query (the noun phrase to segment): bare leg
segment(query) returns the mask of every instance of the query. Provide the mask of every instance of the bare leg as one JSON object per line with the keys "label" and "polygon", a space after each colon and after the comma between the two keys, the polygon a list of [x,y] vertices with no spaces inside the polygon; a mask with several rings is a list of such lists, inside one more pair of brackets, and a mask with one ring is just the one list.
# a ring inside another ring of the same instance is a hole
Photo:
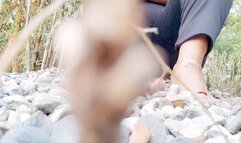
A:
{"label": "bare leg", "polygon": [[[201,92],[206,92],[208,91],[206,87],[204,78],[202,72],[201,67],[203,60],[208,48],[208,40],[207,36],[201,35],[194,37],[183,44],[180,48],[179,56],[176,64],[173,71],[174,71],[177,76],[187,87],[193,91],[191,92],[198,92],[203,91]],[[187,60],[187,59],[197,64],[189,64],[181,61]],[[175,78],[171,78],[173,83],[177,83],[177,81]]]}

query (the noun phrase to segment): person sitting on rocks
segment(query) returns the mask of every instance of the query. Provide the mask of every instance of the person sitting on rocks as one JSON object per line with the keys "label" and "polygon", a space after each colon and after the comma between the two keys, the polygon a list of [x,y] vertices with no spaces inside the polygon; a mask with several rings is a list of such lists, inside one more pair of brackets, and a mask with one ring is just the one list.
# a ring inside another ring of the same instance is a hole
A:
{"label": "person sitting on rocks", "polygon": [[[180,80],[194,93],[196,93],[202,97],[208,97],[208,92],[202,72],[202,67],[204,66],[207,56],[211,50],[223,26],[232,5],[232,0],[149,0],[144,2],[145,18],[146,16],[147,21],[146,23],[147,27],[157,27],[159,34],[153,34],[155,33],[149,35],[153,43],[161,47],[166,51],[168,58],[168,64],[173,71]],[[177,83],[177,79],[171,77],[173,83]]]}

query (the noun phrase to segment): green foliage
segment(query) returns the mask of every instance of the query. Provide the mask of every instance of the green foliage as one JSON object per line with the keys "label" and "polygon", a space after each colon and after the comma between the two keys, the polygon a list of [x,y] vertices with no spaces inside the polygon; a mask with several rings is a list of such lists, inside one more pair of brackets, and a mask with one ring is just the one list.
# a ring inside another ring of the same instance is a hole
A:
{"label": "green foliage", "polygon": [[[0,53],[3,52],[5,47],[7,46],[11,39],[13,40],[16,35],[20,32],[25,25],[26,24],[27,10],[27,0],[14,1],[12,0],[4,0],[2,5],[2,9],[0,15]],[[35,46],[38,41],[40,36],[41,36],[41,40],[38,46],[38,50],[40,55],[39,59],[42,59],[44,50],[45,49],[47,44],[46,43],[50,37],[50,33],[53,29],[52,28],[53,16],[49,16],[45,21],[36,31],[37,32],[32,33],[29,39],[30,42],[31,54],[33,54]],[[79,9],[81,2],[81,0],[73,0],[73,1],[66,3],[62,8],[57,11],[57,17],[56,22],[62,21],[65,17],[73,16],[77,16],[81,13],[79,13]],[[52,0],[31,0],[30,16],[30,20],[35,15],[42,9],[47,6],[50,5]],[[25,55],[26,57],[24,50],[19,54],[20,66],[20,72],[24,72],[25,70]],[[34,62],[35,62],[33,59],[30,59],[31,63],[32,66]],[[31,67],[31,70],[35,68]]]}
{"label": "green foliage", "polygon": [[213,51],[209,56],[208,64],[206,65],[207,73],[206,72],[207,83],[209,90],[215,90],[217,89],[223,92],[227,92],[233,95],[240,96],[241,96],[241,55],[241,50],[240,50],[236,52],[227,53],[229,52],[223,51],[222,53],[216,52],[218,51]]}
{"label": "green foliage", "polygon": [[215,44],[212,52],[209,57],[207,66],[206,66],[208,70],[206,76],[207,80],[207,84],[210,90],[214,90],[217,89],[222,91],[231,93],[233,95],[241,96],[241,0],[235,0],[234,3],[233,7],[231,11],[226,24]]}
{"label": "green foliage", "polygon": [[216,50],[219,52],[227,52],[230,54],[237,51],[239,49],[241,49],[241,0],[234,0],[234,3],[228,18],[226,24],[217,41],[214,47],[215,47],[214,50]]}

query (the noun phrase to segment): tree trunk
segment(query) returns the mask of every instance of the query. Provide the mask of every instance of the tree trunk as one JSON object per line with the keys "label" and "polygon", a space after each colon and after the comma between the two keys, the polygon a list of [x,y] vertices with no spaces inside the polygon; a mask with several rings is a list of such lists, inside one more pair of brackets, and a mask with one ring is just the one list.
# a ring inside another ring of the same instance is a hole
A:
{"label": "tree trunk", "polygon": [[[30,70],[30,52],[31,54],[30,47],[30,43],[28,39],[26,42],[26,48],[25,46],[26,50],[26,51],[25,59],[26,57],[25,61],[26,67],[26,72],[29,72]],[[31,0],[27,0],[27,6],[26,21],[26,25],[27,27],[30,18],[31,12]]]}
{"label": "tree trunk", "polygon": [[34,47],[33,56],[33,70],[37,70],[39,67],[40,59],[40,55],[39,48],[41,44],[42,37],[41,32],[43,28],[43,26],[41,26],[40,31],[36,40],[37,42]]}
{"label": "tree trunk", "polygon": [[52,35],[53,28],[55,28],[55,24],[57,16],[57,12],[55,12],[53,17],[51,27],[51,31],[49,35],[49,37],[46,43],[46,47],[45,48],[43,57],[42,61],[41,70],[43,70],[49,66],[47,64],[50,62],[48,61],[49,59],[51,47],[52,37],[51,39]]}
{"label": "tree trunk", "polygon": [[[39,29],[38,35],[35,41],[37,41],[34,46],[34,49],[32,57],[33,57],[33,69],[34,71],[40,69],[41,67],[41,62],[40,51],[39,51],[41,44],[41,42],[43,38],[43,36],[41,32],[42,32],[44,28],[44,24],[43,22]],[[40,9],[44,7],[44,5],[45,1],[41,0],[38,1],[38,7],[39,5]]]}

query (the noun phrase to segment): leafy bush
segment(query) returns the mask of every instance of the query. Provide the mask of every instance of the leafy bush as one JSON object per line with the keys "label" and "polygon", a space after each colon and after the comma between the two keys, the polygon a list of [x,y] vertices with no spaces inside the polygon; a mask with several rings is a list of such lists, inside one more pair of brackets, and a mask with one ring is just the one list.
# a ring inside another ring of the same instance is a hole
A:
{"label": "leafy bush", "polygon": [[216,43],[212,52],[210,53],[208,61],[206,66],[207,70],[206,78],[207,80],[207,84],[210,90],[215,90],[217,89],[223,92],[227,92],[233,94],[231,95],[241,96],[241,0],[234,0],[234,4],[228,19],[226,25],[222,31]]}

